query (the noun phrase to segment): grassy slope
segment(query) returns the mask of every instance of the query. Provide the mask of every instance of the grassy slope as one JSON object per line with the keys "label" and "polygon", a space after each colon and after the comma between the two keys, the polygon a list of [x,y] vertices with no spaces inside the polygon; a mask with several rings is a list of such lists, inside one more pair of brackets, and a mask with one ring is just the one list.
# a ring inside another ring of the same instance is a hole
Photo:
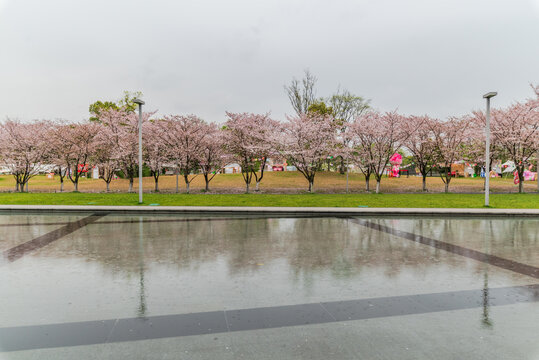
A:
{"label": "grassy slope", "polygon": [[[308,184],[301,174],[297,172],[267,172],[261,184],[261,190],[265,193],[301,193],[307,190]],[[383,178],[380,190],[384,193],[421,193],[421,177],[403,177],[401,178]],[[321,172],[316,174],[315,183],[315,190],[319,193],[344,193],[346,188],[346,176],[333,172]],[[245,192],[245,185],[240,174],[226,174],[216,176],[211,185],[212,190],[217,193],[241,193]],[[451,181],[450,191],[457,193],[481,193],[483,189],[483,179],[477,178],[456,178]],[[52,192],[59,191],[60,187],[59,178],[49,179],[41,175],[31,178],[29,188],[31,192]],[[503,179],[497,178],[491,180],[491,190],[496,193],[505,193],[518,192],[518,186],[514,185],[512,177]],[[103,181],[81,178],[78,191],[85,192],[105,192],[105,185]],[[364,193],[364,176],[355,173],[349,175],[349,187],[352,193]],[[160,176],[160,189],[164,192],[175,192],[176,176]],[[431,177],[426,180],[430,193],[444,192],[444,185],[439,177]],[[12,176],[5,175],[0,177],[0,192],[13,191],[16,186]],[[128,181],[124,179],[119,179],[112,182],[111,187],[112,192],[126,192],[128,188]],[[191,187],[192,193],[199,193],[204,187],[203,177],[199,176],[193,180]],[[143,181],[144,190],[149,193],[154,187],[153,179],[147,176]],[[525,182],[525,192],[537,192],[537,182]],[[64,191],[73,191],[73,184],[66,178]],[[179,180],[180,192],[184,191],[185,186],[181,177]],[[371,179],[371,187],[375,187],[375,181]],[[138,187],[138,179],[135,179],[135,187]]]}
{"label": "grassy slope", "polygon": [[[478,208],[483,206],[484,196],[480,194],[453,194],[448,194],[306,194],[282,195],[276,194],[214,194],[210,195],[200,194],[144,194],[144,205],[155,203],[162,205],[201,206],[263,206],[336,207],[356,207],[360,206],[377,207],[429,207],[452,208]],[[0,204],[30,204],[43,205],[47,204],[60,205],[138,205],[138,194],[108,193],[25,193],[21,194],[3,193],[0,197]],[[539,208],[539,194],[493,194],[491,198],[491,206],[497,208]]]}

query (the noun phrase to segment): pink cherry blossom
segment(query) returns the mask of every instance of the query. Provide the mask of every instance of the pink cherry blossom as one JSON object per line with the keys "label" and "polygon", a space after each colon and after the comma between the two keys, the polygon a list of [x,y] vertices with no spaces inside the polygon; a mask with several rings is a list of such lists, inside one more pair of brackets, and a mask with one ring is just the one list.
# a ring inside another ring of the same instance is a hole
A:
{"label": "pink cherry blossom", "polygon": [[[98,116],[98,122],[101,126],[99,131],[97,140],[105,144],[111,144],[112,146],[110,157],[116,161],[126,177],[129,179],[129,192],[133,192],[133,184],[138,165],[138,114],[134,112],[130,112],[123,109],[108,109],[100,112]],[[154,112],[143,113],[143,124],[147,122]]]}
{"label": "pink cherry blossom", "polygon": [[404,141],[410,136],[403,124],[406,118],[394,111],[383,113],[373,111],[361,115],[351,124],[350,128],[352,135],[352,141],[354,152],[352,158],[360,168],[366,175],[367,188],[370,174],[374,175],[377,182],[376,189],[376,193],[379,193],[381,180],[384,172],[389,163],[390,158],[401,146]]}
{"label": "pink cherry blossom", "polygon": [[279,129],[279,123],[269,117],[269,114],[235,113],[226,112],[227,120],[223,128],[223,133],[225,148],[232,157],[241,167],[241,173],[246,185],[246,192],[248,193],[252,179],[255,179],[257,191],[264,174],[265,167],[268,157],[275,155],[274,140]]}
{"label": "pink cherry blossom", "polygon": [[321,170],[323,164],[327,157],[333,154],[336,142],[336,129],[334,120],[332,116],[312,113],[313,114],[302,114],[295,116],[287,116],[288,122],[284,124],[282,133],[280,139],[280,149],[283,156],[291,162],[297,169],[305,177],[309,184],[309,192],[314,192],[314,181],[316,173]]}
{"label": "pink cherry blossom", "polygon": [[16,181],[16,191],[23,191],[29,180],[31,178],[38,174],[46,157],[47,145],[47,140],[46,135],[49,129],[50,123],[45,121],[36,121],[25,123],[18,120],[7,120],[0,124],[0,156],[3,164],[9,168]]}
{"label": "pink cherry blossom", "polygon": [[209,184],[213,179],[231,159],[230,155],[227,154],[224,147],[224,136],[223,131],[219,129],[218,125],[214,123],[208,124],[206,129],[207,135],[203,140],[202,151],[200,158],[200,168],[205,180],[205,190],[206,192],[210,191]]}
{"label": "pink cherry blossom", "polygon": [[179,116],[179,115],[164,116],[163,124],[165,127],[161,138],[168,148],[169,158],[176,163],[179,173],[184,179],[186,186],[186,192],[189,193],[191,181],[198,176],[197,170],[203,150],[204,138],[208,136],[207,127],[206,123],[200,118],[194,115]]}

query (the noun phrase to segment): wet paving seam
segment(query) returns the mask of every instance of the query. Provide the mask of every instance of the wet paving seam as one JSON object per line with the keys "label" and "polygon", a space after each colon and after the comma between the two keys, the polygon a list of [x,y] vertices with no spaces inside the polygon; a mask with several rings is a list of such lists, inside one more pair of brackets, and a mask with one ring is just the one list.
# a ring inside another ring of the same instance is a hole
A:
{"label": "wet paving seam", "polygon": [[7,250],[3,252],[3,258],[7,260],[7,262],[13,262],[19,259],[29,253],[42,248],[61,238],[98,220],[107,215],[107,213],[96,213],[79,220],[67,223],[66,225],[43,235]]}
{"label": "wet paving seam", "polygon": [[539,279],[539,268],[512,260],[489,254],[457,245],[416,234],[396,229],[388,226],[377,224],[373,222],[354,218],[347,219],[353,223],[380,231],[425,245],[429,246],[485,263],[494,266],[517,273]]}
{"label": "wet paving seam", "polygon": [[331,316],[331,317],[334,321],[338,321],[333,314],[329,312],[326,308],[323,303],[319,303],[319,304],[327,314]]}
{"label": "wet paving seam", "polygon": [[[471,309],[479,309],[483,313],[487,307],[539,302],[539,284],[531,285],[410,295],[352,300],[333,301],[269,307],[181,314],[121,319],[0,328],[0,351],[14,351],[111,343],[236,332],[333,323],[399,316],[424,314]],[[487,290],[488,302],[485,302],[485,290]]]}

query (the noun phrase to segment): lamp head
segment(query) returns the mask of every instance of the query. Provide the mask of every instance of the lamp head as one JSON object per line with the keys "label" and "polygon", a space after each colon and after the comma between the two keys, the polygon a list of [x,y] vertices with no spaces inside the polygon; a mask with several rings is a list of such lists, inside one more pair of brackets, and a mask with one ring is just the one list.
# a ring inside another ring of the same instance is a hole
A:
{"label": "lamp head", "polygon": [[139,105],[143,105],[146,103],[143,100],[136,98],[133,101],[133,103],[135,103]]}
{"label": "lamp head", "polygon": [[488,99],[489,99],[497,95],[497,92],[490,92],[486,93],[484,96],[483,94],[483,98]]}

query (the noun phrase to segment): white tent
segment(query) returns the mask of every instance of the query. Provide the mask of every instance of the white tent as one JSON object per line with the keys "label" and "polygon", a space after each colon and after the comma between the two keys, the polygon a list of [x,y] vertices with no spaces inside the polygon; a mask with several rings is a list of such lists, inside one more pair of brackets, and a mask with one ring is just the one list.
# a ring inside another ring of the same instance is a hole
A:
{"label": "white tent", "polygon": [[506,167],[503,171],[503,173],[511,173],[515,171],[516,167],[513,161],[507,161],[501,165],[503,169],[506,165]]}

